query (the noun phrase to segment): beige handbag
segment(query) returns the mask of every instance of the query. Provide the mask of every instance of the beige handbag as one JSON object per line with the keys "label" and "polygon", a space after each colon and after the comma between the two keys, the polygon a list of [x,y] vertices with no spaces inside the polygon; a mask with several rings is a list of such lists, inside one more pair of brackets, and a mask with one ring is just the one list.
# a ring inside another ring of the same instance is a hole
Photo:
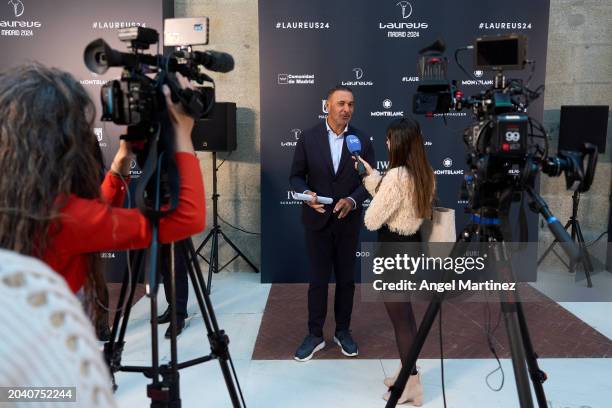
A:
{"label": "beige handbag", "polygon": [[433,207],[432,215],[432,219],[425,219],[421,226],[421,230],[422,240],[425,242],[456,242],[455,214],[455,210],[453,209],[442,207]]}

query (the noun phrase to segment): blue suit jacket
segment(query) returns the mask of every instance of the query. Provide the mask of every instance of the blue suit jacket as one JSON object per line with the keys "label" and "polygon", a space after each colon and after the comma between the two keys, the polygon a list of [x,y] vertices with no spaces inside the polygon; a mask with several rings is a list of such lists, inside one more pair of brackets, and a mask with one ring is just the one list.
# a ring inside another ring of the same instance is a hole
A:
{"label": "blue suit jacket", "polygon": [[[290,183],[294,191],[301,193],[307,190],[315,192],[320,196],[331,197],[334,202],[330,205],[326,205],[324,214],[318,213],[307,205],[303,205],[302,220],[306,228],[314,230],[322,229],[327,223],[335,205],[339,199],[347,197],[353,198],[357,205],[356,209],[350,212],[342,221],[347,227],[358,229],[361,223],[362,204],[364,200],[370,197],[354,167],[354,161],[344,142],[340,161],[337,173],[334,174],[331,152],[329,145],[327,129],[324,121],[323,121],[314,127],[303,132],[297,143],[291,168]],[[344,136],[352,134],[359,138],[362,147],[361,156],[375,169],[375,162],[374,151],[370,140],[360,131],[350,126]]]}

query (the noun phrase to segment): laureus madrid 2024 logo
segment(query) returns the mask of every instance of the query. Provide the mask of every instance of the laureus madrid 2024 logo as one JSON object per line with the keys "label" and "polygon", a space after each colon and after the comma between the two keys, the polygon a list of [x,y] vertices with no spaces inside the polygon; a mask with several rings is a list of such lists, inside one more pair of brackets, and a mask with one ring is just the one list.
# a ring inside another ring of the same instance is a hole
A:
{"label": "laureus madrid 2024 logo", "polygon": [[8,0],[8,4],[12,6],[15,16],[16,17],[20,17],[24,12],[24,5],[21,0]]}

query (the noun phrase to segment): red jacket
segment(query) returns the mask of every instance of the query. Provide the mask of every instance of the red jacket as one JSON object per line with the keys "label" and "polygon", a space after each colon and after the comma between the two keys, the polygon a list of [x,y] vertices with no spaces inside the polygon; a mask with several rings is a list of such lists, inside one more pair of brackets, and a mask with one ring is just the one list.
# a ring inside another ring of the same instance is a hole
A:
{"label": "red jacket", "polygon": [[[88,267],[86,254],[95,252],[146,248],[150,243],[152,235],[149,222],[138,209],[119,208],[123,203],[126,192],[120,178],[108,172],[101,186],[102,199],[86,199],[71,195],[66,204],[60,211],[60,221],[58,229],[51,233],[50,241],[43,258],[48,265],[64,277],[72,290],[76,292],[83,286]],[[159,241],[165,243],[181,240],[202,231],[205,225],[205,206],[203,182],[198,160],[193,154],[181,152],[174,154],[180,178],[180,187],[179,202],[175,211],[160,220],[159,227]]]}

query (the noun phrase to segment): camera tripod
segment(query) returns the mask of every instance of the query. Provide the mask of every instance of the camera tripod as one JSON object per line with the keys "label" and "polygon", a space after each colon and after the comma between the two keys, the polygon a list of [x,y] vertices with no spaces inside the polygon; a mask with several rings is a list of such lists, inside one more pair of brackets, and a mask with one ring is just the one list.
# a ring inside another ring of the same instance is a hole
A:
{"label": "camera tripod", "polygon": [[[196,250],[196,254],[209,264],[208,282],[206,288],[207,294],[210,294],[212,283],[212,274],[217,273],[222,270],[240,256],[252,269],[256,274],[260,271],[246,256],[223,232],[218,222],[218,200],[219,196],[217,188],[217,175],[218,169],[216,159],[216,152],[212,151],[213,178],[213,192],[212,196],[213,206],[213,225],[208,234]],[[223,238],[227,244],[229,244],[236,253],[236,255],[221,267],[219,267],[219,237]],[[210,256],[207,260],[201,253],[203,249],[210,239],[211,243]]]}
{"label": "camera tripod", "polygon": [[[533,348],[518,291],[503,295],[501,306],[508,337],[519,401],[521,408],[533,408],[533,402],[529,382],[531,380],[539,408],[547,408],[547,402],[542,383],[547,379],[546,374],[539,368],[536,353]],[[461,244],[471,242],[475,236],[483,243],[489,243],[493,260],[500,279],[505,282],[516,282],[503,238],[502,228],[508,228],[507,219],[501,217],[499,208],[480,208],[472,217],[471,221],[459,235],[450,255],[453,259],[461,255]],[[444,292],[435,294],[426,311],[407,358],[402,363],[402,368],[395,383],[392,388],[390,397],[386,405],[387,408],[395,407],[429,333],[444,300]],[[571,259],[575,259],[579,256],[577,250],[569,242],[569,236],[551,213],[543,199],[528,185],[525,189],[532,199],[531,207],[545,217],[552,232],[563,245]],[[442,282],[449,282],[454,274],[453,270],[446,270],[442,278]]]}
{"label": "camera tripod", "polygon": [[[113,389],[117,389],[114,373],[118,371],[143,373],[147,377],[153,380],[147,387],[147,395],[151,400],[151,407],[181,407],[179,380],[179,370],[218,358],[233,407],[246,407],[228,347],[229,339],[225,332],[219,328],[211,301],[208,294],[192,241],[188,239],[172,244],[170,249],[171,257],[169,268],[171,287],[170,291],[171,331],[170,345],[171,349],[170,361],[166,364],[159,364],[157,309],[157,298],[155,293],[150,297],[152,350],[152,366],[122,366],[121,357],[125,344],[124,340],[136,287],[136,283],[144,271],[145,258],[144,250],[137,251],[133,259],[127,259],[131,264],[131,270],[124,274],[110,339],[104,346],[104,356],[113,377]],[[185,258],[188,273],[206,329],[211,349],[210,354],[184,362],[178,362],[177,352],[175,271],[174,266],[174,250],[180,251]],[[127,303],[124,303],[129,279],[133,284],[129,289]],[[122,321],[120,307],[126,305]]]}
{"label": "camera tripod", "polygon": [[[591,273],[594,269],[587,248],[577,216],[580,198],[580,193],[576,190],[572,197],[573,206],[572,207],[572,215],[565,225],[564,229],[567,230],[571,227],[571,235],[572,241],[576,242],[580,250],[582,257],[580,264],[582,265],[586,278],[588,287],[592,287]],[[548,255],[554,248],[558,242],[556,238],[549,246],[539,259],[537,265],[539,266]],[[569,265],[565,263],[555,251],[554,253],[568,269],[570,273],[575,273],[576,262],[570,260]]]}

